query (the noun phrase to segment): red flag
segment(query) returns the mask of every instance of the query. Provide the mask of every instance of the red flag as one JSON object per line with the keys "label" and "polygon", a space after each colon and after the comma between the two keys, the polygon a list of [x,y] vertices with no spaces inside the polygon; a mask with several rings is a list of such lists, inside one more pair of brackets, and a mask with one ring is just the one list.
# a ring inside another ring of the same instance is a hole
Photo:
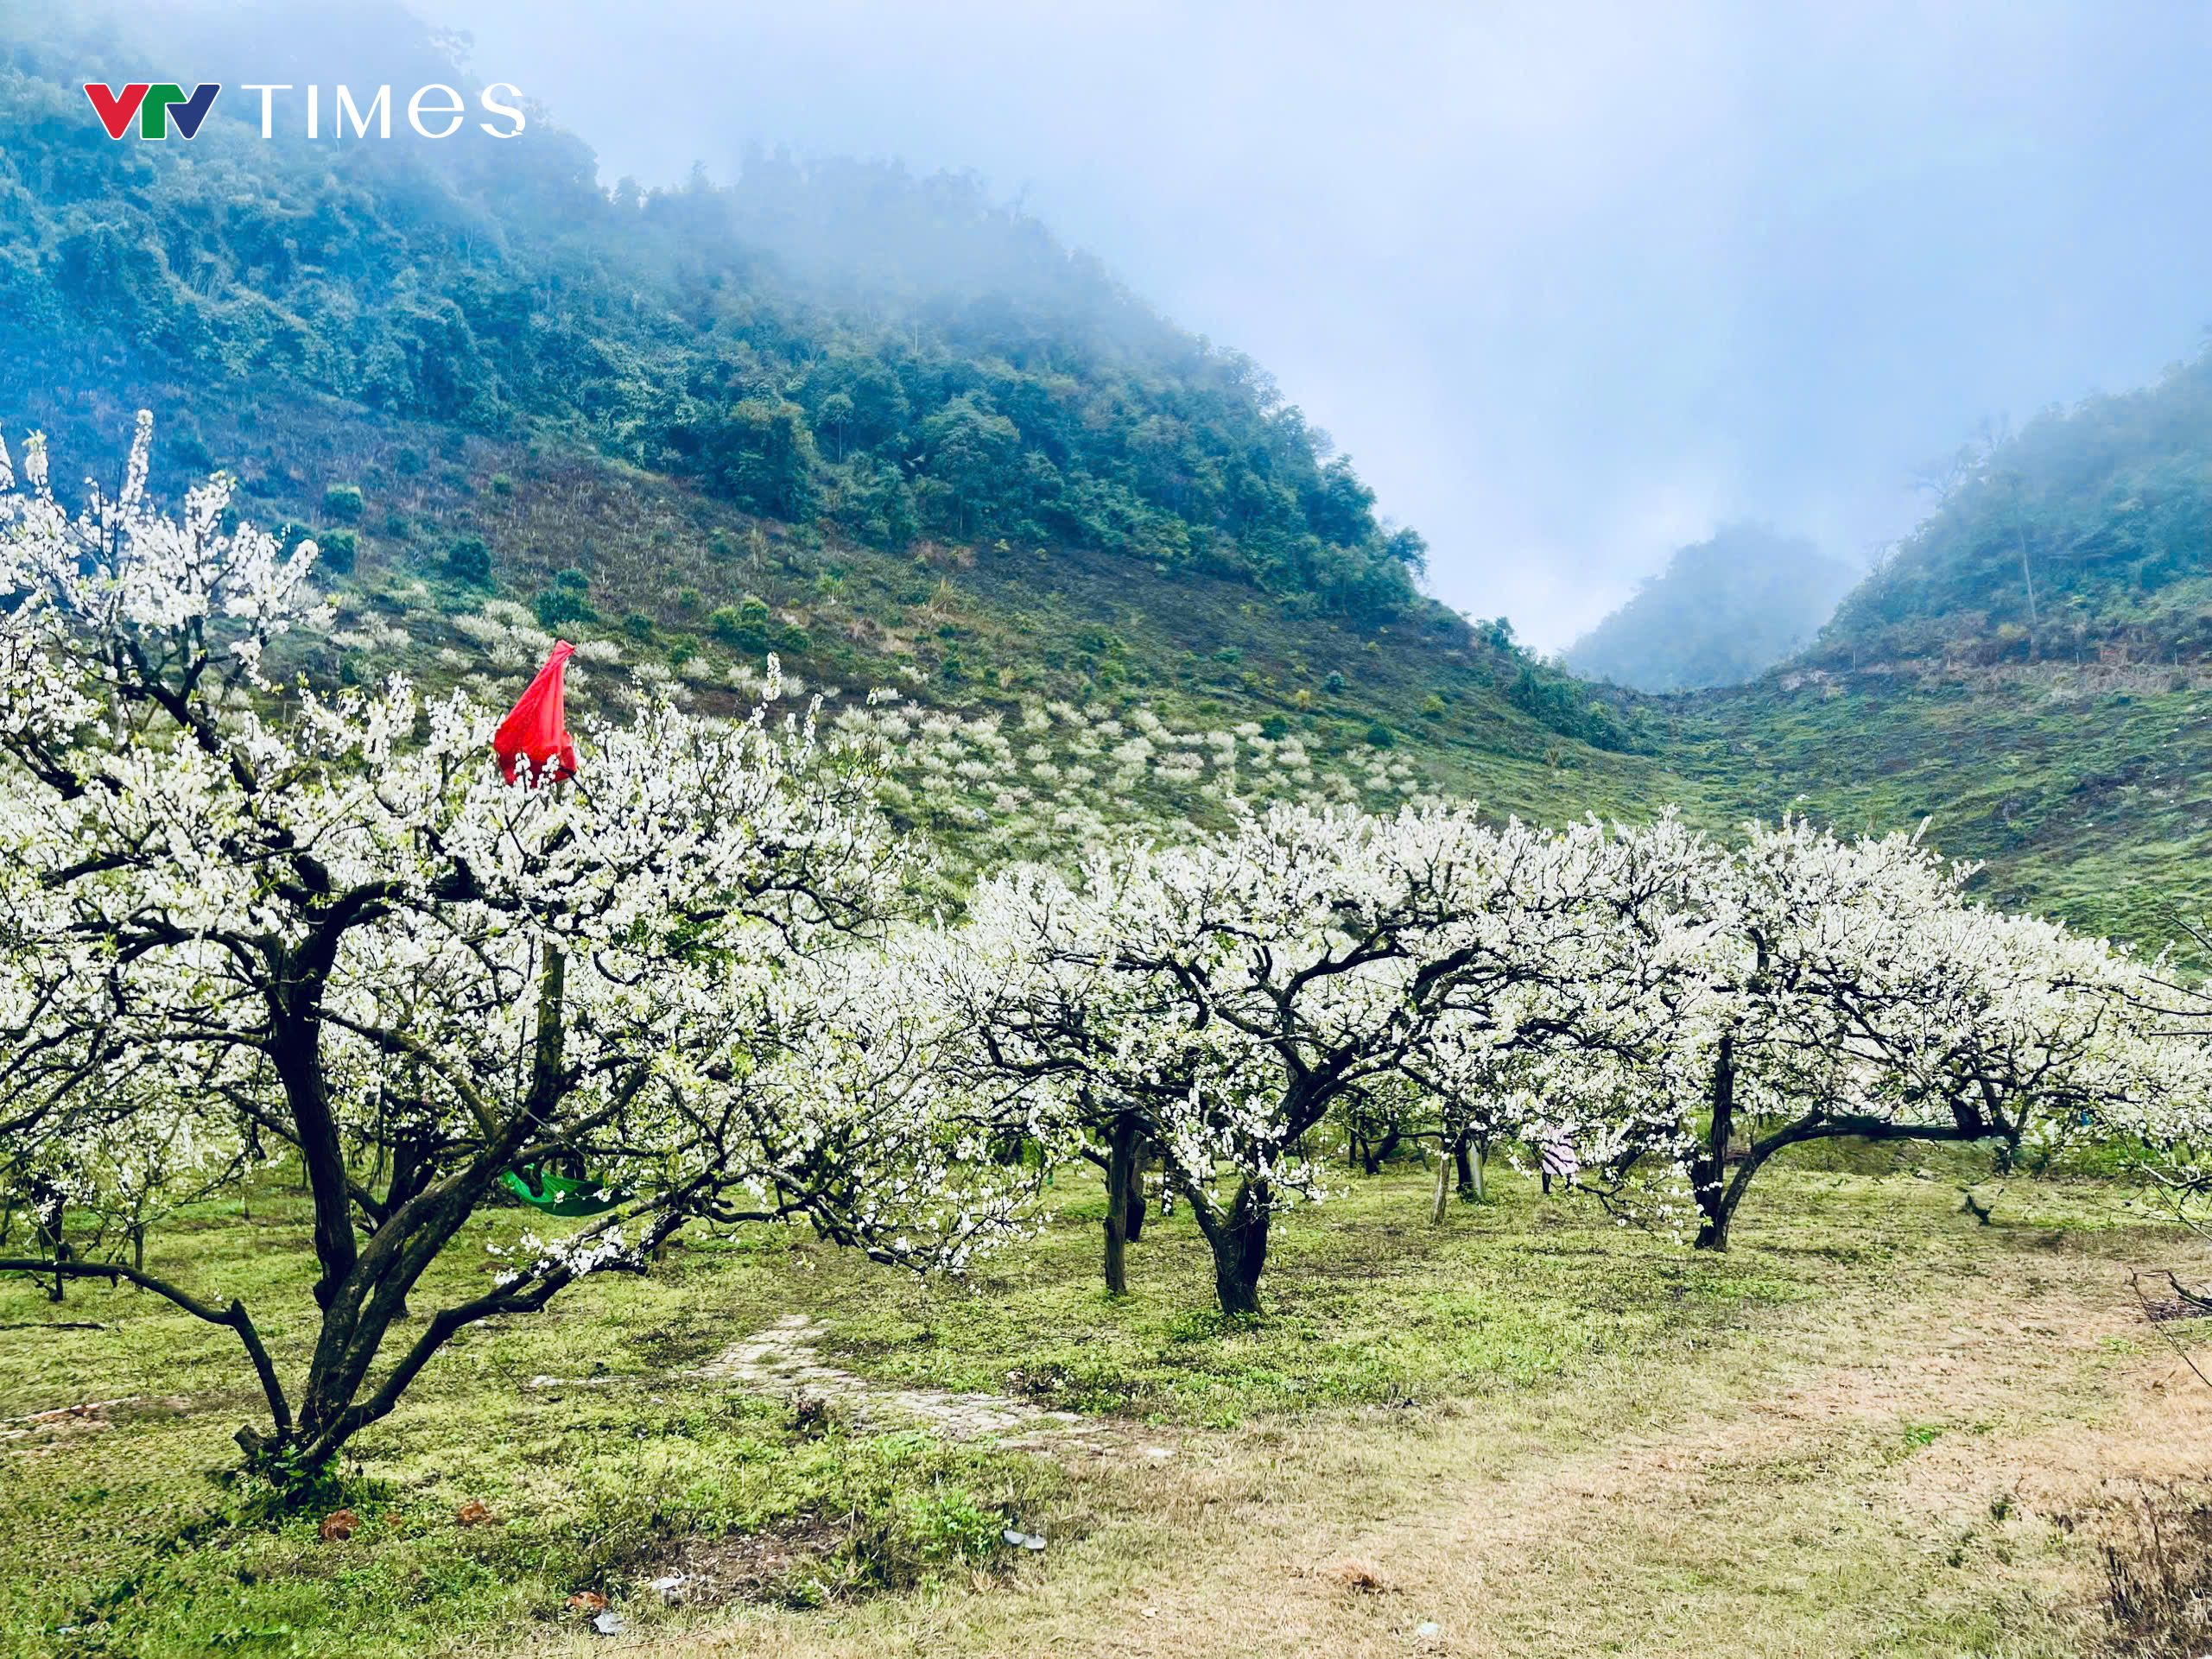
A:
{"label": "red flag", "polygon": [[[557,641],[548,660],[493,735],[493,748],[505,780],[510,784],[524,775],[533,782],[563,780],[576,776],[577,762],[575,745],[565,725],[565,665],[575,649],[565,641]],[[527,759],[527,771],[518,763]]]}

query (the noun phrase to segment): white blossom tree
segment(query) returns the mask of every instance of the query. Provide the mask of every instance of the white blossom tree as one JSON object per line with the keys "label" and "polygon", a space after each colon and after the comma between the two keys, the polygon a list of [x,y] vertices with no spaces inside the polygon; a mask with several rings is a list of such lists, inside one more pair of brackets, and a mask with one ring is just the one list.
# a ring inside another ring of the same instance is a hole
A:
{"label": "white blossom tree", "polygon": [[[1045,869],[1024,868],[982,884],[972,902],[970,1017],[993,1067],[1057,1095],[1071,1118],[1125,1117],[1156,1145],[1213,1251],[1219,1306],[1232,1314],[1256,1311],[1271,1218],[1324,1188],[1305,1138],[1338,1104],[1399,1084],[1446,1019],[1499,1048],[1535,1045],[1583,1030],[1597,1041],[1624,988],[1594,971],[1613,919],[1622,864],[1617,839],[1594,824],[1556,835],[1515,823],[1488,827],[1470,809],[1409,809],[1392,818],[1282,806],[1245,817],[1233,830],[1176,848],[1140,843],[1090,858],[1074,883]],[[1117,1242],[1112,1204],[1107,1219],[1110,1283]]]}
{"label": "white blossom tree", "polygon": [[[833,960],[893,908],[913,862],[872,809],[872,763],[855,749],[818,740],[811,716],[718,725],[652,703],[631,724],[586,730],[573,783],[505,784],[488,748],[497,715],[457,696],[426,700],[403,681],[329,697],[268,674],[290,630],[321,620],[308,581],[316,554],[226,518],[227,480],[196,487],[172,520],[145,494],[149,422],[143,415],[124,488],[71,514],[55,499],[35,438],[19,491],[0,452],[0,1149],[52,1151],[86,1124],[149,1142],[186,1114],[225,1124],[232,1140],[298,1158],[312,1197],[316,1338],[292,1387],[243,1302],[201,1296],[115,1259],[6,1258],[0,1269],[129,1280],[238,1335],[267,1397],[268,1423],[240,1430],[248,1456],[271,1467],[313,1467],[386,1412],[453,1333],[491,1315],[534,1312],[585,1272],[637,1269],[687,1221],[797,1217],[889,1259],[958,1260],[1010,1212],[956,1196],[974,1136],[919,1085],[888,1107],[856,1082],[904,1018],[898,978]],[[532,1242],[491,1289],[435,1309],[395,1354],[383,1350],[408,1296],[508,1173],[567,1157],[595,1171],[614,1207],[567,1237]]]}
{"label": "white blossom tree", "polygon": [[1740,848],[1714,851],[1689,909],[1706,942],[1699,959],[1682,974],[1683,1017],[1648,1070],[1652,1093],[1674,1097],[1685,1136],[1704,1119],[1689,1174],[1702,1215],[1698,1245],[1725,1250],[1731,1220],[1757,1171],[1785,1147],[1825,1138],[2017,1144],[2042,1114],[2103,1108],[2132,1091],[2127,989],[2139,971],[2127,953],[2046,921],[1993,912],[1963,898],[1971,867],[1946,863],[1906,834],[1846,840],[1792,820],[1747,827]]}
{"label": "white blossom tree", "polygon": [[[1455,1003],[1406,1058],[1405,1071],[1426,1095],[1440,1149],[1458,1171],[1464,1196],[1480,1196],[1483,1160],[1499,1142],[1533,1149],[1548,1191],[1562,1177],[1650,1220],[1665,1215],[1684,1152],[1678,1119],[1645,1080],[1647,1068],[1666,1066],[1699,984],[1686,970],[1700,958],[1705,931],[1687,904],[1711,856],[1709,845],[1670,811],[1638,830],[1586,822],[1555,838],[1556,856],[1572,874],[1573,904],[1543,906],[1554,921],[1532,936],[1530,970],[1484,1001]],[[1440,1168],[1431,1220],[1442,1220],[1448,1174]]]}
{"label": "white blossom tree", "polygon": [[1611,1100],[1594,1087],[1598,1067],[1595,1058],[1570,1038],[1533,1047],[1499,1042],[1492,1030],[1479,1023],[1447,1020],[1408,1061],[1408,1073],[1418,1081],[1428,1134],[1437,1142],[1438,1162],[1430,1214],[1431,1225],[1443,1225],[1455,1177],[1463,1202],[1486,1201],[1488,1162],[1494,1149],[1524,1145],[1575,1148],[1576,1167],[1607,1167],[1605,1143],[1613,1115],[1599,1108]]}
{"label": "white blossom tree", "polygon": [[[105,1067],[98,1090],[71,1090],[57,1099],[22,1103],[0,1125],[0,1200],[7,1206],[8,1219],[0,1222],[0,1255],[8,1252],[16,1210],[23,1210],[35,1242],[58,1262],[128,1243],[133,1266],[143,1270],[148,1230],[178,1209],[229,1187],[262,1162],[258,1143],[230,1114],[173,1088],[169,1075],[142,1079],[121,1058]],[[48,1289],[51,1300],[63,1301],[68,1275],[56,1271]]]}
{"label": "white blossom tree", "polygon": [[[2106,1083],[2100,1099],[2084,1105],[2058,1132],[2102,1140],[2169,1206],[2176,1220],[2196,1233],[2212,1235],[2212,982],[2180,966],[2171,952],[2139,965],[2121,993],[2122,1015],[2100,1056]],[[2202,1285],[2188,1286],[2170,1270],[2165,1276],[2178,1297],[2196,1307],[2212,1310],[2212,1295]],[[2212,934],[2182,924],[2201,953],[2212,943]]]}

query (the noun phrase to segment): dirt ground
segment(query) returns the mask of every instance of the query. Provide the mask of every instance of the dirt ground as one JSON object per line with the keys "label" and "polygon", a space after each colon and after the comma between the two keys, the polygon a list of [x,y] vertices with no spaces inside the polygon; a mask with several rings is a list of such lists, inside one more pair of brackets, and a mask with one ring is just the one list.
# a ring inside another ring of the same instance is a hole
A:
{"label": "dirt ground", "polygon": [[2212,1392],[2190,1372],[2137,1301],[2122,1244],[1992,1229],[1966,1272],[1900,1295],[1871,1268],[1860,1292],[1780,1309],[1713,1348],[1637,1361],[1564,1390],[1531,1390],[1400,1412],[1377,1409],[1180,1437],[1170,1458],[1071,1463],[1081,1501],[1076,1526],[1009,1580],[806,1613],[746,1609],[671,1639],[555,1638],[531,1653],[1089,1656],[1698,1654],[2081,1654],[2101,1639],[2101,1540],[2143,1491],[2199,1479],[2212,1425]]}

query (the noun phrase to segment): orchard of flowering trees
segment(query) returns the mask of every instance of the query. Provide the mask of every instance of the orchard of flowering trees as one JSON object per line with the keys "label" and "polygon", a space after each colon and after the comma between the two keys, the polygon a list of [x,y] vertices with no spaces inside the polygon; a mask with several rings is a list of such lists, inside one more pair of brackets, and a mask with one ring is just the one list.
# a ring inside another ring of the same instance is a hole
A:
{"label": "orchard of flowering trees", "polygon": [[[489,750],[496,712],[393,683],[331,697],[271,682],[263,664],[288,630],[320,621],[309,579],[317,550],[225,524],[223,480],[193,491],[176,520],[156,514],[145,496],[149,423],[143,418],[124,488],[71,516],[54,497],[37,440],[0,518],[0,1168],[52,1250],[0,1267],[130,1280],[237,1333],[264,1391],[269,1422],[242,1434],[249,1456],[315,1466],[382,1415],[457,1330],[489,1316],[533,1312],[585,1272],[638,1268],[685,1223],[799,1217],[884,1259],[954,1263],[1013,1214],[1023,1170],[986,1158],[966,1101],[932,1091],[940,1070],[896,1064],[914,1000],[879,936],[912,858],[882,830],[865,757],[822,745],[809,719],[708,725],[662,703],[584,738],[588,765],[571,784],[508,785]],[[244,1303],[205,1299],[118,1262],[71,1252],[62,1213],[116,1206],[157,1156],[184,1181],[282,1156],[297,1160],[312,1193],[317,1333],[302,1377],[284,1378]],[[529,1244],[485,1295],[436,1309],[390,1354],[384,1347],[419,1279],[513,1170],[580,1159],[624,1200],[583,1229]]]}
{"label": "orchard of flowering trees", "polygon": [[[333,693],[274,674],[292,632],[324,627],[311,541],[289,550],[228,515],[225,479],[195,488],[173,518],[149,499],[145,418],[121,491],[64,507],[34,438],[17,482],[0,460],[0,1194],[31,1242],[0,1271],[130,1282],[234,1333],[266,1403],[240,1444],[264,1468],[319,1468],[472,1322],[536,1311],[586,1273],[643,1270],[686,1225],[798,1223],[887,1263],[957,1271],[976,1251],[1036,1224],[1045,1172],[1085,1156],[1106,1173],[1106,1288],[1125,1290],[1149,1159],[1210,1248],[1221,1310],[1256,1314],[1275,1218],[1328,1196],[1331,1137],[1347,1123],[1436,1149],[1440,1221],[1449,1168],[1475,1185],[1493,1149],[1537,1148],[1545,1169],[1636,1220],[1719,1250],[1759,1168],[1790,1145],[1829,1137],[1995,1143],[2104,1132],[2129,1136],[2177,1193],[2205,1194],[2203,1005],[2158,962],[1964,898],[1968,875],[1905,835],[1847,840],[1794,820],[1716,841],[1667,814],[1640,826],[1493,824],[1467,806],[1230,807],[1226,827],[1164,842],[1131,837],[985,877],[952,920],[916,909],[927,849],[887,829],[882,744],[803,712],[713,720],[655,697],[577,734],[575,776],[504,777],[490,746],[499,711],[401,681]],[[312,1342],[301,1355],[272,1353],[258,1309],[145,1271],[143,1237],[168,1210],[281,1159],[302,1172],[312,1202]],[[428,1270],[504,1192],[504,1176],[559,1166],[589,1170],[599,1213],[525,1241],[490,1289],[399,1324]]]}
{"label": "orchard of flowering trees", "polygon": [[[2025,1139],[2126,1123],[2161,1143],[2202,1104],[2196,1037],[2157,1009],[2157,968],[2054,923],[1990,911],[1962,897],[1968,875],[1903,835],[1847,842],[1796,821],[1751,827],[1733,848],[1690,832],[1670,814],[1642,827],[1487,826],[1469,808],[1406,808],[1393,818],[1279,807],[1188,846],[1138,845],[1089,860],[1074,880],[1030,868],[986,882],[975,896],[951,993],[979,1070],[1035,1083],[1038,1118],[1099,1137],[1142,1134],[1213,1249],[1221,1308],[1254,1311],[1271,1215],[1327,1194],[1315,1135],[1332,1110],[1381,1108],[1454,1158],[1471,1143],[1534,1143],[1549,1167],[1649,1221],[1693,1210],[1699,1247],[1726,1249],[1731,1221],[1759,1169],[1785,1147],[1824,1137],[1995,1143],[2010,1154]],[[1120,1202],[1108,1194],[1107,1282],[1121,1284]]]}

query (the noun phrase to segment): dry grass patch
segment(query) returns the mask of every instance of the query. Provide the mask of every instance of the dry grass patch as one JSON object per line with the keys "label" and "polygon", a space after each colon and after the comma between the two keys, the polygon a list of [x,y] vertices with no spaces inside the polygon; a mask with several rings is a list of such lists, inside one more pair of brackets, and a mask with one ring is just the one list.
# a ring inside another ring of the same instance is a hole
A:
{"label": "dry grass patch", "polygon": [[[1192,1434],[1171,1466],[1084,1474],[1074,1498],[1093,1520],[1085,1538],[985,1592],[948,1585],[940,1599],[891,1599],[804,1618],[763,1614],[673,1633],[646,1651],[852,1656],[914,1652],[995,1656],[1560,1654],[1791,1655],[1870,1652],[2059,1658],[2127,1637],[2107,1619],[2108,1557],[2088,1512],[2112,1492],[2114,1472],[2171,1472],[2211,1441],[2212,1392],[2180,1390],[2181,1366],[2147,1345],[2126,1282],[2131,1259],[2177,1248],[2080,1189],[2029,1193],[2012,1223],[1977,1228],[1935,1183],[1801,1177],[1773,1194],[1760,1230],[1740,1246],[1736,1272],[1786,1272],[1815,1295],[1756,1300],[1728,1320],[1583,1361],[1556,1379],[1461,1390],[1403,1409],[1379,1403],[1256,1415],[1229,1430]],[[1606,1247],[1569,1219],[1567,1243],[1603,1264]],[[1854,1244],[1835,1234],[1854,1213],[1883,1227]]]}

